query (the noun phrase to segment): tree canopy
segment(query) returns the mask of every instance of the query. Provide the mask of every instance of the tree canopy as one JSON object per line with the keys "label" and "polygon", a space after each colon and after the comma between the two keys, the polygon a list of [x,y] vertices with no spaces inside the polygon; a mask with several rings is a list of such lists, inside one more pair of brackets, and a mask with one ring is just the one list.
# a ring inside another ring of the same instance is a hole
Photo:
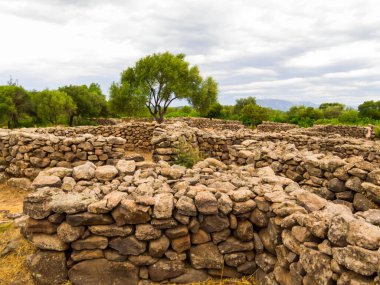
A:
{"label": "tree canopy", "polygon": [[[210,102],[215,103],[217,89],[216,84],[211,77],[203,83],[197,66],[190,67],[189,63],[184,60],[185,54],[180,54],[174,55],[168,52],[164,52],[146,56],[138,61],[134,67],[127,68],[121,75],[121,80],[119,84],[115,83],[111,86],[111,105],[113,109],[118,102],[135,102],[134,106],[139,106],[143,102],[150,113],[158,123],[163,122],[164,116],[167,111],[170,104],[177,99],[187,99],[197,108],[204,110],[210,107]],[[200,96],[206,99],[204,104],[199,100]]]}

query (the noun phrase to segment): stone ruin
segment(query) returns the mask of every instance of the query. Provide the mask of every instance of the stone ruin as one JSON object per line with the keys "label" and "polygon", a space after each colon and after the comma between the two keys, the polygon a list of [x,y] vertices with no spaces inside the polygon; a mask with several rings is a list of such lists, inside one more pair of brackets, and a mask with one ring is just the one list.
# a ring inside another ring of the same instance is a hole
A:
{"label": "stone ruin", "polygon": [[[235,131],[192,127],[182,121],[160,125],[136,122],[106,127],[24,130],[0,132],[0,145],[2,152],[2,176],[9,184],[35,190],[24,199],[25,222],[22,226],[22,234],[37,247],[38,251],[28,259],[28,264],[37,284],[60,284],[68,279],[74,284],[116,284],[187,283],[222,277],[237,278],[252,274],[258,284],[300,285],[305,284],[331,285],[380,284],[378,273],[380,238],[380,142],[335,135],[313,137],[292,131],[278,133],[258,132],[242,128]],[[173,164],[178,157],[178,143],[184,141],[208,157],[189,168]],[[154,162],[143,161],[140,156],[125,155],[125,150],[142,146],[151,151]],[[134,129],[133,124],[140,124],[140,134]]]}

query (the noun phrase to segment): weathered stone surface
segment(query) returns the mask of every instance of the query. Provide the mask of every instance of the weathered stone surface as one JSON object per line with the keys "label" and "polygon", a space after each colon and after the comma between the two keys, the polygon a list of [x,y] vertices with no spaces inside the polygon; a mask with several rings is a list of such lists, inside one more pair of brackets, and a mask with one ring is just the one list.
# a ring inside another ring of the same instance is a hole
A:
{"label": "weathered stone surface", "polygon": [[146,249],[146,243],[142,241],[137,240],[134,236],[131,236],[127,237],[118,237],[111,240],[110,239],[109,246],[112,248],[116,250],[120,253],[124,255],[138,255],[144,253]]}
{"label": "weathered stone surface", "polygon": [[82,250],[78,251],[74,250],[71,254],[70,256],[73,261],[78,262],[85,260],[89,260],[101,258],[104,258],[104,255],[103,250],[99,249],[88,249],[86,250]]}
{"label": "weathered stone surface", "polygon": [[108,245],[108,239],[105,237],[92,235],[84,239],[80,239],[75,241],[71,243],[71,247],[76,250],[96,249],[105,249]]}
{"label": "weathered stone surface", "polygon": [[242,251],[246,251],[253,250],[254,246],[254,243],[252,242],[243,242],[233,237],[230,237],[225,241],[219,244],[218,247],[219,251],[224,254],[227,253],[237,252]]}
{"label": "weathered stone surface", "polygon": [[27,190],[31,188],[31,181],[27,178],[11,178],[7,180],[7,185],[11,187]]}
{"label": "weathered stone surface", "polygon": [[332,277],[333,273],[331,269],[330,263],[332,258],[328,256],[315,250],[304,247],[301,250],[300,258],[300,262],[305,271],[313,277],[318,284],[330,284],[332,281]]}
{"label": "weathered stone surface", "polygon": [[52,196],[50,206],[53,211],[57,213],[62,213],[73,214],[81,212],[86,211],[88,206],[98,200],[97,199],[96,196],[92,194],[72,192],[69,193],[59,192],[57,194]]}
{"label": "weathered stone surface", "polygon": [[197,270],[190,267],[187,267],[185,273],[175,278],[170,279],[170,282],[176,284],[185,284],[197,282],[201,282],[206,281],[209,277],[209,276],[205,270]]}
{"label": "weathered stone surface", "polygon": [[374,250],[378,249],[380,245],[380,228],[363,221],[355,219],[349,222],[347,236],[347,242],[352,245],[356,245],[367,249]]}
{"label": "weathered stone surface", "polygon": [[106,225],[113,224],[114,222],[111,216],[104,214],[97,214],[85,212],[84,213],[80,213],[72,215],[67,215],[66,218],[67,223],[71,225],[72,226],[82,226],[101,225]]}
{"label": "weathered stone surface", "polygon": [[73,172],[72,174],[74,179],[77,180],[90,180],[95,177],[95,171],[96,167],[93,163],[89,162],[87,162],[84,164],[73,168]]}
{"label": "weathered stone surface", "polygon": [[171,218],[174,205],[174,199],[172,194],[170,193],[163,193],[155,195],[155,202],[153,210],[153,216],[158,219],[160,219]]}
{"label": "weathered stone surface", "polygon": [[133,285],[137,285],[139,280],[138,275],[138,268],[129,262],[117,262],[109,261],[105,259],[96,259],[90,260],[83,261],[74,265],[69,271],[69,277],[73,284],[78,285],[86,285],[90,284],[99,285],[123,285],[127,284]]}
{"label": "weathered stone surface", "polygon": [[47,220],[39,220],[33,219],[29,217],[27,220],[24,228],[27,233],[39,233],[52,234],[57,232],[57,225],[54,224]]}
{"label": "weathered stone surface", "polygon": [[62,222],[57,229],[57,234],[60,239],[64,242],[66,243],[70,243],[78,239],[83,235],[85,231],[85,227],[84,226],[80,226],[76,227],[72,226],[66,222]]}
{"label": "weathered stone surface", "polygon": [[152,225],[148,224],[138,224],[140,225],[136,225],[136,228],[135,235],[138,240],[145,240],[143,241],[158,239],[161,235],[161,230],[154,228]]}
{"label": "weathered stone surface", "polygon": [[116,167],[120,174],[133,174],[136,168],[136,162],[133,160],[125,160],[121,159],[121,161],[120,159],[116,165]]}
{"label": "weathered stone surface", "polygon": [[38,175],[34,180],[31,186],[36,189],[38,188],[47,187],[60,187],[62,183],[61,179],[57,176],[53,176],[52,174],[51,176],[45,175]]}
{"label": "weathered stone surface", "polygon": [[37,234],[33,234],[31,238],[31,242],[37,247],[44,250],[64,251],[68,249],[69,245],[63,242],[57,235]]}
{"label": "weathered stone surface", "polygon": [[202,192],[197,193],[195,197],[195,204],[200,214],[210,215],[217,214],[218,210],[217,200],[214,195],[210,192],[206,191],[202,191]]}
{"label": "weathered stone surface", "polygon": [[149,275],[151,279],[152,280],[158,282],[168,279],[174,278],[179,276],[185,273],[186,271],[185,267],[185,263],[181,261],[171,261],[162,259],[157,262],[149,267]]}
{"label": "weathered stone surface", "polygon": [[197,213],[197,209],[195,205],[194,200],[189,197],[185,196],[181,196],[178,200],[175,206],[178,210],[178,212],[184,215],[191,216],[195,216]]}
{"label": "weathered stone surface", "polygon": [[170,245],[170,240],[164,235],[159,238],[159,239],[151,241],[150,240],[149,247],[149,254],[153,257],[162,257],[169,247]]}
{"label": "weathered stone surface", "polygon": [[109,237],[115,237],[119,236],[122,237],[130,235],[133,231],[133,230],[132,226],[127,225],[123,226],[117,226],[116,224],[113,224],[109,225],[101,225],[89,226],[89,229],[93,234],[98,235]]}
{"label": "weathered stone surface", "polygon": [[333,257],[338,263],[355,272],[365,276],[370,276],[376,272],[377,272],[377,267],[379,259],[377,251],[371,251],[366,249],[360,248],[362,247],[348,245],[347,247],[341,248],[336,248],[338,247],[332,249]]}
{"label": "weathered stone surface", "polygon": [[172,240],[171,242],[171,246],[175,252],[180,253],[185,252],[185,251],[190,249],[191,245],[190,235],[186,235]]}
{"label": "weathered stone surface", "polygon": [[272,272],[277,261],[276,257],[272,255],[265,252],[257,255],[256,254],[255,261],[258,267],[262,269],[264,272],[269,273],[271,270]]}
{"label": "weathered stone surface", "polygon": [[100,166],[96,168],[95,173],[95,177],[100,181],[109,181],[113,179],[118,173],[118,171],[115,166],[110,165],[106,165],[104,166]]}
{"label": "weathered stone surface", "polygon": [[28,266],[37,285],[45,285],[60,284],[66,281],[68,277],[67,273],[66,262],[66,257],[64,252],[52,251],[42,251],[40,250],[35,253],[29,258],[28,262]]}
{"label": "weathered stone surface", "polygon": [[208,215],[204,217],[204,219],[201,224],[201,228],[205,231],[209,233],[217,232],[227,228],[229,227],[229,219],[226,217],[219,215]]}
{"label": "weathered stone surface", "polygon": [[253,226],[250,222],[246,220],[246,221],[239,222],[237,228],[235,232],[236,237],[242,241],[250,241],[253,239],[254,229],[253,231]]}
{"label": "weathered stone surface", "polygon": [[200,229],[197,232],[191,235],[191,243],[194,244],[202,244],[207,242],[211,240],[211,238],[210,234],[205,232],[204,230]]}
{"label": "weathered stone surface", "polygon": [[223,256],[219,251],[217,246],[210,242],[206,243],[200,245],[194,246],[190,249],[190,261],[192,266],[196,269],[205,269],[203,268],[212,269],[222,269],[224,261]]}
{"label": "weathered stone surface", "polygon": [[107,213],[111,211],[120,203],[122,199],[127,197],[127,193],[122,192],[118,191],[113,191],[105,196],[102,200],[93,203],[89,205],[88,206],[87,210],[91,213]]}
{"label": "weathered stone surface", "polygon": [[123,199],[118,207],[114,211],[113,209],[112,215],[115,220],[117,225],[120,226],[127,224],[140,224],[148,222],[151,218],[149,212],[151,207],[147,206],[139,205],[132,200],[127,199]]}
{"label": "weathered stone surface", "polygon": [[225,215],[228,215],[232,210],[233,206],[233,202],[227,194],[223,193],[221,193],[220,197],[219,197],[217,202],[218,208],[219,211]]}

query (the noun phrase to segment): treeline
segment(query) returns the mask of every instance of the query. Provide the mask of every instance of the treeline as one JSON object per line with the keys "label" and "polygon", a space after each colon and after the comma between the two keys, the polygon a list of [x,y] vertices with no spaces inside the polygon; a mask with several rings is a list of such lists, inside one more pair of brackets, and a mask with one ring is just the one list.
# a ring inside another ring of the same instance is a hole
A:
{"label": "treeline", "polygon": [[[267,121],[296,124],[302,127],[309,127],[315,124],[354,125],[365,125],[369,124],[380,125],[380,101],[367,101],[358,106],[357,110],[339,103],[323,103],[317,108],[302,106],[293,106],[286,112],[263,107],[258,105],[254,97],[246,97],[248,98],[237,99],[235,105],[222,106],[218,103],[211,106],[210,110],[205,117],[233,120],[239,120],[248,126],[255,126],[259,124],[263,121]],[[188,106],[171,108],[166,117],[193,116],[200,116],[195,110]]]}
{"label": "treeline", "polygon": [[[77,125],[92,124],[91,118],[104,117],[145,117],[152,116],[157,122],[161,123],[165,117],[186,116],[195,116],[239,120],[249,126],[255,126],[266,120],[277,122],[295,123],[304,128],[316,124],[374,124],[379,125],[380,115],[380,101],[368,101],[361,104],[357,110],[345,106],[339,103],[325,103],[316,108],[301,106],[292,107],[288,112],[284,112],[263,107],[258,105],[255,98],[251,97],[236,100],[235,106],[222,106],[218,101],[218,84],[212,77],[202,78],[198,66],[192,66],[186,61],[184,53],[175,55],[165,52],[146,56],[122,72],[119,81],[112,84],[109,90],[109,99],[104,95],[98,84],[94,83],[88,85],[70,85],[61,87],[55,90],[28,91],[11,80],[8,84],[0,87],[0,126],[5,126],[9,128],[56,125]],[[178,99],[186,100],[190,106],[174,108],[170,106],[173,101]]]}

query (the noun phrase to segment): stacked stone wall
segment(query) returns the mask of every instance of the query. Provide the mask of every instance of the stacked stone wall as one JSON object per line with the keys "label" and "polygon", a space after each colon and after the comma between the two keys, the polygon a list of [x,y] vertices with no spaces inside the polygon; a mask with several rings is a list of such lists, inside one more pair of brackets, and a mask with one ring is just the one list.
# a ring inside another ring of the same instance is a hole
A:
{"label": "stacked stone wall", "polygon": [[0,145],[1,153],[0,164],[5,172],[9,175],[15,177],[25,177],[34,178],[42,170],[46,168],[58,166],[63,167],[71,167],[88,161],[92,161],[98,165],[108,164],[112,164],[124,156],[125,150],[126,140],[120,137],[111,136],[107,137],[89,135],[85,135],[73,137],[65,137],[48,134],[41,134],[13,131],[9,132],[0,132]]}
{"label": "stacked stone wall", "polygon": [[110,137],[108,136],[120,137],[126,140],[126,149],[131,150],[139,149],[146,150],[150,150],[150,141],[152,138],[153,131],[157,125],[155,123],[133,122],[134,123],[120,124],[116,125],[98,126],[63,127],[38,128],[36,129],[22,129],[22,131],[38,133],[39,134],[52,134],[56,136],[71,137],[75,137],[79,135],[90,134],[96,136]]}
{"label": "stacked stone wall", "polygon": [[374,208],[378,208],[380,204],[380,175],[379,164],[366,161],[361,156],[353,156],[346,159],[342,159],[336,156],[313,153],[309,151],[299,151],[294,145],[286,143],[275,144],[270,142],[246,141],[239,145],[233,146],[230,151],[231,159],[236,165],[251,165],[259,168],[269,166],[274,170],[276,174],[289,178],[298,183],[305,189],[335,203],[343,204],[355,211],[364,211]]}
{"label": "stacked stone wall", "polygon": [[260,132],[278,132],[287,131],[293,129],[297,129],[299,128],[298,125],[292,124],[283,123],[279,123],[273,122],[265,121],[261,124],[257,126],[257,130]]}
{"label": "stacked stone wall", "polygon": [[330,125],[314,125],[313,127],[305,128],[300,128],[294,124],[281,123],[269,122],[264,122],[256,127],[259,132],[272,132],[276,133],[283,132],[290,132],[294,134],[301,134],[305,135],[321,137],[335,135],[339,135],[343,137],[361,138],[368,139],[375,139],[374,129],[372,125],[366,127],[358,126]]}
{"label": "stacked stone wall", "polygon": [[276,175],[270,167],[256,168],[249,166],[228,166],[215,159],[210,158],[196,164],[191,170],[161,162],[157,164],[121,160],[116,166],[96,166],[90,163],[71,169],[50,169],[48,173],[41,173],[32,184],[37,191],[27,196],[24,202],[24,211],[29,217],[23,228],[23,234],[39,249],[29,260],[29,266],[37,284],[60,284],[68,279],[75,285],[88,284],[147,284],[151,281],[162,283],[186,283],[203,281],[209,278],[253,276],[258,284],[300,285],[305,284],[379,284],[378,276],[380,237],[380,211],[373,209],[353,214],[348,206],[332,203],[302,188],[290,179]]}

